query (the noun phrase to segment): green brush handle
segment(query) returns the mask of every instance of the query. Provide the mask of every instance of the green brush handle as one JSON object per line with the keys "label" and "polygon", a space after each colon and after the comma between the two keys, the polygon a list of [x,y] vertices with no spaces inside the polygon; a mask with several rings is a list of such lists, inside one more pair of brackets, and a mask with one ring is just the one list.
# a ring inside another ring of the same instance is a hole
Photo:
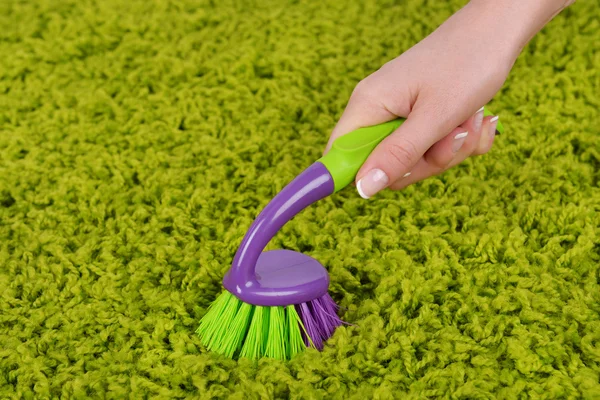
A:
{"label": "green brush handle", "polygon": [[[318,160],[328,169],[333,179],[335,188],[334,193],[341,190],[354,181],[356,175],[373,150],[375,149],[380,142],[396,130],[406,119],[399,118],[398,119],[377,125],[361,128],[342,136],[334,141],[330,150],[327,154]],[[499,121],[496,130],[503,134],[504,128]],[[493,114],[484,108],[484,117]]]}

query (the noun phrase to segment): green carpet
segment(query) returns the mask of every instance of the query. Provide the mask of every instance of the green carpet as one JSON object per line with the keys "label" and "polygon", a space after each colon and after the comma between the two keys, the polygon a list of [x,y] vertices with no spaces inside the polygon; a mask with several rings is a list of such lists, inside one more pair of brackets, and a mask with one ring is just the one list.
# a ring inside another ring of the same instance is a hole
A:
{"label": "green carpet", "polygon": [[335,399],[450,398],[455,399],[600,398],[600,149],[599,142],[600,72],[600,9],[595,1],[580,1],[553,22],[528,46],[490,108],[499,114],[507,130],[487,156],[471,160],[445,174],[399,192],[388,192],[364,202],[351,187],[314,205],[284,227],[269,247],[299,250],[317,258],[331,271],[331,294],[344,309],[342,317],[357,326],[341,327],[322,353],[310,350],[289,362],[230,360],[205,352],[193,330],[221,289],[221,280],[247,227],[270,198],[305,167],[318,158],[353,88],[360,79],[418,41],[464,3],[460,1],[231,1],[3,0],[0,9],[0,399],[67,398]]}

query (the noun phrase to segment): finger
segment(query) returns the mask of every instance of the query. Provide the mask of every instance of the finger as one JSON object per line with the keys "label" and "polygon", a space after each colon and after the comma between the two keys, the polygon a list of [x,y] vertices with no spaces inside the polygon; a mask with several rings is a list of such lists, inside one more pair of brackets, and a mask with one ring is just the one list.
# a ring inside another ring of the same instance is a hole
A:
{"label": "finger", "polygon": [[453,160],[467,158],[478,144],[482,129],[483,117],[483,107],[443,139],[436,143],[425,153],[424,157],[425,161],[436,169],[444,170]]}
{"label": "finger", "polygon": [[334,141],[339,137],[362,127],[380,124],[397,118],[398,117],[386,109],[385,106],[376,99],[382,97],[377,94],[379,92],[378,85],[375,78],[369,76],[359,83],[355,88],[341,117],[333,130],[324,152],[326,155]]}
{"label": "finger", "polygon": [[483,124],[482,133],[479,141],[477,145],[472,152],[471,155],[476,156],[486,154],[491,148],[493,144],[496,134],[496,128],[498,123],[499,117],[497,116],[489,117],[485,117]]}
{"label": "finger", "polygon": [[438,115],[438,111],[433,106],[425,106],[414,109],[400,127],[378,145],[361,168],[356,179],[358,193],[364,198],[369,198],[412,170],[415,165],[422,157],[425,152],[436,142],[445,136],[452,129],[447,126],[453,122],[451,119],[431,118],[432,115]]}
{"label": "finger", "polygon": [[464,126],[457,127],[448,135],[432,146],[416,164],[409,174],[405,175],[389,186],[393,190],[397,190],[402,189],[411,184],[442,173],[446,170],[453,161],[457,159],[463,160],[470,155],[463,150],[466,147],[475,147],[478,143],[478,138],[473,138]]}
{"label": "finger", "polygon": [[[431,156],[428,151],[408,175],[402,177],[388,187],[393,190],[400,190],[412,184],[428,178],[434,176],[438,175],[459,164],[470,156],[477,155],[481,155],[489,152],[493,144],[498,119],[495,117],[485,117],[482,122],[481,128],[478,135],[472,135],[469,133],[465,138],[464,133],[468,132],[464,127],[473,121],[468,121],[462,126],[453,130],[453,132],[437,143],[429,150],[436,154]],[[460,140],[464,140],[463,144],[456,144]],[[459,147],[458,151],[454,151],[455,147]],[[431,162],[432,157],[437,161]],[[450,162],[444,164],[448,158]]]}
{"label": "finger", "polygon": [[463,123],[444,138],[436,143],[424,154],[423,159],[411,172],[411,180],[400,179],[401,183],[391,185],[395,188],[404,187],[410,182],[415,182],[441,173],[447,169],[451,163],[457,164],[462,161],[472,153],[479,143],[482,130],[484,109],[482,106],[480,109]]}
{"label": "finger", "polygon": [[[443,171],[455,158],[460,157],[465,153],[465,148],[472,147],[478,143],[478,138],[473,134],[464,126],[457,127],[447,136],[433,145],[423,156],[423,160],[429,168],[428,169]],[[417,172],[414,168],[412,172]]]}

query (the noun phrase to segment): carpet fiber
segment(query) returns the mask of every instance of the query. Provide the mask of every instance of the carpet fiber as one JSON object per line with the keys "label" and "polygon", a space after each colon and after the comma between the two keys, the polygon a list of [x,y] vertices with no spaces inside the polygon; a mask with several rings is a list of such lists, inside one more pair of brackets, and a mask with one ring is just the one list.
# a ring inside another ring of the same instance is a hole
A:
{"label": "carpet fiber", "polygon": [[298,173],[318,157],[356,82],[418,41],[463,4],[459,1],[231,1],[5,0],[0,3],[0,373],[0,398],[153,398],[252,399],[283,398],[305,399],[480,398],[600,398],[600,178],[599,119],[600,10],[596,1],[581,1],[551,23],[527,48],[490,108],[499,114],[506,128],[491,153],[401,192],[388,192],[365,202],[351,188],[315,204],[284,227],[269,247],[300,250],[319,259],[331,273],[331,295],[344,309],[341,317],[356,325],[340,328],[322,353],[310,350],[289,362],[230,360],[205,352],[193,330],[221,289],[221,280],[246,229],[265,204]]}

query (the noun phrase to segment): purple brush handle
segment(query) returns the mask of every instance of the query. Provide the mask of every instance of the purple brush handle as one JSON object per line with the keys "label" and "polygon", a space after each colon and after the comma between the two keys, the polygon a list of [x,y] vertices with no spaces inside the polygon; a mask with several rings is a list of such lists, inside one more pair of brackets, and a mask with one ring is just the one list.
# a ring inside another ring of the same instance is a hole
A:
{"label": "purple brush handle", "polygon": [[[265,287],[257,280],[256,269],[257,262],[266,246],[284,224],[305,208],[319,200],[334,193],[334,181],[328,169],[322,163],[316,162],[300,174],[272,199],[255,220],[246,234],[234,258],[233,263],[223,281],[224,287],[242,301],[252,304],[266,305],[295,304],[313,300],[323,295],[327,291],[328,277],[322,277],[312,282],[300,282],[295,278],[283,274],[275,286]],[[313,272],[318,275],[318,271],[312,269],[312,262],[305,260],[308,276]]]}

